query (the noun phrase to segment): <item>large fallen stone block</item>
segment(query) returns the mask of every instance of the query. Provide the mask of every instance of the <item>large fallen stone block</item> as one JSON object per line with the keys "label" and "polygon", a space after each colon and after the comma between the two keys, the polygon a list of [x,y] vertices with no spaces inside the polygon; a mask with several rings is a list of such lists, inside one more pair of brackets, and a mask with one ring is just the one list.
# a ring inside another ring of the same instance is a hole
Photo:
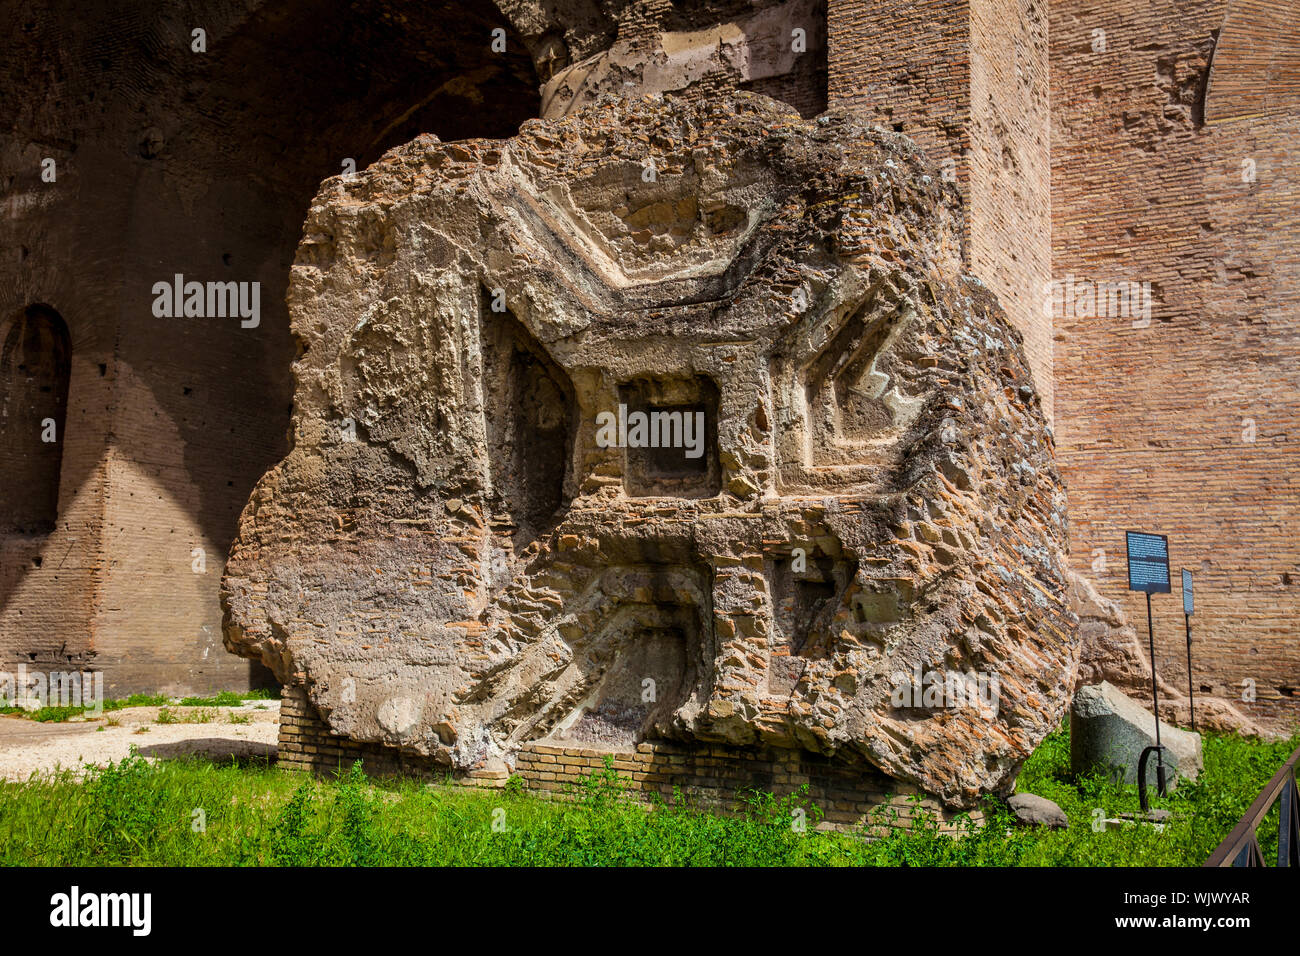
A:
{"label": "large fallen stone block", "polygon": [[[1129,695],[1144,698],[1150,693],[1151,667],[1141,640],[1118,603],[1102,596],[1095,585],[1085,574],[1072,569],[1067,576],[1071,583],[1071,607],[1079,617],[1080,655],[1075,688],[1107,682]],[[1244,714],[1230,700],[1198,694],[1193,701],[1182,690],[1157,676],[1162,718],[1185,726],[1192,723],[1192,708],[1195,704],[1195,724],[1212,731],[1236,733],[1247,737],[1282,736],[1265,730]]]}
{"label": "large fallen stone block", "polygon": [[[1132,785],[1138,781],[1138,763],[1142,750],[1155,744],[1156,721],[1153,715],[1109,682],[1079,688],[1074,698],[1070,714],[1071,766],[1074,773],[1083,773],[1096,769]],[[1201,735],[1171,726],[1161,721],[1160,726],[1161,745],[1166,749],[1164,756],[1167,786],[1172,792],[1180,778],[1194,781],[1203,769]],[[1152,754],[1147,765],[1147,782],[1153,793],[1156,785],[1156,755]]]}
{"label": "large fallen stone block", "polygon": [[298,341],[292,453],[260,481],[242,517],[223,581],[227,645],[303,688],[332,731],[470,769],[503,760],[538,738],[625,750],[643,739],[792,748],[863,758],[957,807],[1002,789],[1067,708],[1079,647],[1065,591],[1065,495],[1021,341],[988,289],[963,272],[960,198],[908,139],[835,110],[809,123],[765,97],[741,94],[703,103],[607,100],[562,120],[529,121],[512,140],[445,143],[424,135],[349,180],[328,179],[312,206],[291,278],[289,304]]}

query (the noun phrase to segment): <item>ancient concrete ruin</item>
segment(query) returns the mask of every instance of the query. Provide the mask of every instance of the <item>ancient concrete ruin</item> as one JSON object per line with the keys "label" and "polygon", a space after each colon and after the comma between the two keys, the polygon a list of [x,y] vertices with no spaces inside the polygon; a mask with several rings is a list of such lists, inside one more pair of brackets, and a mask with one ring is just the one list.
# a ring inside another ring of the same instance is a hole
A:
{"label": "ancient concrete ruin", "polygon": [[[26,4],[1,2],[0,92],[11,111],[0,148],[0,666],[100,673],[108,693],[207,693],[287,682],[281,759],[324,764],[354,752],[494,775],[511,757],[546,784],[612,749],[701,779],[756,761],[759,784],[872,778],[862,803],[906,782],[960,805],[1009,778],[1076,682],[1106,680],[1133,693],[1156,670],[1165,718],[1182,721],[1192,683],[1201,724],[1250,730],[1289,726],[1300,706],[1300,502],[1294,422],[1300,417],[1300,194],[1296,160],[1300,43],[1286,2],[982,0],[920,5],[911,0],[439,0]],[[1146,610],[1124,587],[1123,530],[1168,531],[1174,562],[1197,574],[1196,662],[1188,674],[1178,601],[1155,601],[1155,661],[1130,624]],[[157,308],[156,288],[175,280],[259,292],[257,320]],[[611,447],[635,436],[640,413],[690,448]]]}
{"label": "ancient concrete ruin", "polygon": [[[472,769],[540,738],[628,748],[649,738],[853,753],[960,806],[1008,780],[1067,707],[1078,649],[1064,574],[1066,504],[1048,431],[1018,335],[986,287],[963,271],[958,197],[908,140],[832,110],[812,123],[766,97],[742,94],[704,105],[657,97],[603,100],[562,120],[528,122],[512,140],[447,143],[421,136],[350,180],[328,179],[311,207],[288,295],[298,348],[293,450],[254,490],[225,574],[229,648],[260,659],[286,684],[302,685],[333,732]],[[898,685],[934,671],[993,682],[983,701],[899,700]],[[654,416],[638,440],[636,415]]]}

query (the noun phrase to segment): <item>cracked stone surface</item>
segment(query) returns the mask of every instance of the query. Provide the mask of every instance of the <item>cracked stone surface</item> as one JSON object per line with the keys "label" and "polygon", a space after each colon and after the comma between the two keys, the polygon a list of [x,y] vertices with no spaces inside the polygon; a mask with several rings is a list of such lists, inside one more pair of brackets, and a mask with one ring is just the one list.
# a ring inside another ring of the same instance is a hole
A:
{"label": "cracked stone surface", "polygon": [[[223,582],[227,646],[304,688],[333,731],[467,769],[505,760],[524,742],[548,737],[623,748],[645,738],[789,747],[862,758],[958,807],[1009,788],[1021,763],[1066,711],[1078,661],[1077,617],[1067,603],[1065,495],[1020,338],[982,282],[963,274],[959,198],[907,139],[834,110],[812,123],[761,95],[733,94],[706,102],[605,97],[563,119],[529,121],[512,140],[445,143],[423,135],[349,180],[327,179],[309,212],[287,295],[298,349],[291,453],[261,480],[244,512]],[[626,410],[703,416],[697,449],[608,447],[597,440],[599,413]],[[994,678],[995,707],[916,699],[898,707],[896,687],[919,671]]]}

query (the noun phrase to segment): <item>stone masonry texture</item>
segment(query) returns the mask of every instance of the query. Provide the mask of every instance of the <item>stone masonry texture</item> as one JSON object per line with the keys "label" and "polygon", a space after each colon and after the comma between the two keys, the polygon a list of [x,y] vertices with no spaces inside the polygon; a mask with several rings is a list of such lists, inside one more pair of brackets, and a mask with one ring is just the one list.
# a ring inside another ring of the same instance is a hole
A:
{"label": "stone masonry texture", "polygon": [[[357,760],[371,776],[404,776],[439,783],[493,789],[503,787],[513,775],[532,793],[559,799],[575,799],[593,776],[603,779],[612,769],[625,793],[646,801],[688,799],[692,804],[726,812],[740,807],[745,791],[771,792],[778,797],[805,798],[822,813],[821,821],[808,820],[808,826],[850,829],[910,826],[915,815],[937,822],[941,830],[961,832],[957,813],[911,785],[887,777],[869,764],[838,761],[795,749],[736,747],[654,741],[612,750],[606,747],[538,743],[521,746],[513,768],[452,774],[429,759],[334,735],[315,711],[301,687],[286,686],[283,698],[277,762],[283,768],[326,775],[344,774]],[[983,821],[982,810],[963,812],[976,825]]]}

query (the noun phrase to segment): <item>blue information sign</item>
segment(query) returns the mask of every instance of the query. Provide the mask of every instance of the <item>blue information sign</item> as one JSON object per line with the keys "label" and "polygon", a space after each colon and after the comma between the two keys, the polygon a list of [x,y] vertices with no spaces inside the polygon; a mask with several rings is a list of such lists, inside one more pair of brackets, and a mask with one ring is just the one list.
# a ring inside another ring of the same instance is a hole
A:
{"label": "blue information sign", "polygon": [[1126,532],[1129,582],[1129,590],[1149,593],[1170,593],[1168,549],[1166,536],[1130,531]]}
{"label": "blue information sign", "polygon": [[1182,583],[1183,605],[1185,614],[1189,616],[1193,615],[1193,579],[1191,573],[1185,569],[1181,571]]}

